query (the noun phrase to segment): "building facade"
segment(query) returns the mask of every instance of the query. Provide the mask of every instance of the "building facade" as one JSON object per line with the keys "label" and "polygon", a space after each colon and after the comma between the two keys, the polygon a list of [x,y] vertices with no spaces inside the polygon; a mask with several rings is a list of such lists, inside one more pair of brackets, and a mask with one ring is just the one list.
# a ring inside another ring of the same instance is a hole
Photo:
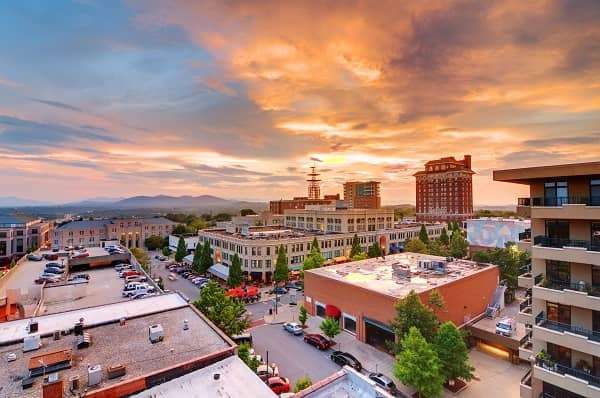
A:
{"label": "building facade", "polygon": [[344,190],[344,200],[346,207],[350,208],[365,209],[377,209],[381,207],[380,188],[380,182],[376,181],[368,181],[364,182],[352,181],[343,184]]}
{"label": "building facade", "polygon": [[108,240],[114,240],[129,248],[139,247],[143,247],[145,239],[151,236],[155,236],[168,237],[177,223],[161,217],[154,218],[138,218],[118,219],[86,220],[71,221],[55,228],[53,236],[53,247],[62,249],[71,246],[81,246],[92,247],[101,245],[101,241]]}
{"label": "building facade", "polygon": [[494,180],[529,185],[530,197],[518,199],[519,213],[529,213],[531,217],[531,239],[520,243],[529,245],[532,260],[531,265],[518,279],[519,286],[528,289],[528,295],[521,305],[518,320],[526,325],[531,332],[520,348],[520,355],[522,359],[531,361],[532,369],[521,379],[520,396],[525,398],[550,397],[575,398],[600,396],[600,162],[586,163],[494,171]]}
{"label": "building facade", "polygon": [[499,273],[496,266],[463,260],[448,261],[446,258],[414,253],[400,253],[378,258],[374,258],[310,270],[304,272],[305,306],[311,315],[321,317],[333,317],[339,319],[341,329],[353,335],[359,340],[384,351],[390,351],[390,343],[395,342],[395,334],[391,325],[397,313],[395,307],[397,301],[413,291],[419,295],[422,302],[427,303],[431,292],[435,289],[442,295],[445,303],[444,311],[437,313],[441,321],[451,320],[459,326],[482,314],[491,302],[498,285]]}
{"label": "building facade", "polygon": [[381,230],[392,229],[394,222],[394,213],[393,209],[369,209],[365,208],[355,209],[337,209],[332,206],[309,206],[304,209],[286,211],[284,217],[284,227],[308,231],[347,233],[363,232],[367,231],[371,232]]}
{"label": "building facade", "polygon": [[471,155],[465,155],[463,160],[456,160],[453,156],[427,162],[424,169],[414,174],[416,181],[416,213],[417,221],[424,221],[428,222],[457,220],[462,221],[473,217],[473,201],[472,182]]}
{"label": "building facade", "polygon": [[525,232],[531,228],[531,221],[515,218],[501,218],[483,217],[476,219],[469,219],[464,222],[467,235],[467,240],[469,244],[469,249],[471,254],[477,251],[499,248],[504,248],[508,242],[516,243]]}
{"label": "building facade", "polygon": [[15,256],[21,256],[29,249],[36,249],[49,243],[51,238],[51,223],[45,220],[18,216],[0,216],[0,262],[10,261]]}
{"label": "building facade", "polygon": [[[403,250],[403,245],[406,240],[418,236],[421,224],[403,224],[393,228],[383,228],[371,231],[341,232],[313,232],[292,228],[272,226],[257,227],[247,226],[239,228],[233,227],[226,229],[213,228],[199,231],[199,238],[200,242],[208,241],[212,249],[214,262],[229,266],[235,254],[240,257],[242,264],[242,270],[246,275],[254,280],[269,281],[275,268],[277,256],[277,250],[282,244],[287,253],[288,265],[291,270],[299,270],[310,251],[311,244],[315,236],[319,243],[323,257],[331,263],[338,261],[347,261],[352,245],[353,236],[357,235],[364,251],[377,241],[386,253],[394,253]],[[425,226],[430,237],[438,237],[445,224],[430,224]]]}
{"label": "building facade", "polygon": [[303,209],[307,206],[318,205],[335,205],[340,199],[339,193],[334,195],[325,195],[324,198],[318,199],[310,199],[307,197],[295,197],[292,199],[282,199],[269,202],[269,209],[271,213],[276,215],[280,215],[284,214],[288,210],[299,209]]}

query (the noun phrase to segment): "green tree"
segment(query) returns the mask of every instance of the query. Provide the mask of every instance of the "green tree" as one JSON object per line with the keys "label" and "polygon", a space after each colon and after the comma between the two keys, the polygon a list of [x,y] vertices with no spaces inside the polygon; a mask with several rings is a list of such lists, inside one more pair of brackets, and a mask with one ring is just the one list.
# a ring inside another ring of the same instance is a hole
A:
{"label": "green tree", "polygon": [[170,254],[170,248],[169,250],[168,246],[166,246],[162,248],[162,255],[168,257]]}
{"label": "green tree", "polygon": [[132,248],[130,250],[133,255],[141,266],[146,272],[150,272],[149,266],[150,262],[150,258],[146,251],[140,248]]}
{"label": "green tree", "polygon": [[242,283],[243,279],[243,275],[241,267],[241,260],[236,252],[233,257],[231,265],[229,268],[229,272],[228,276],[227,283],[229,287],[234,288],[238,286]]}
{"label": "green tree", "polygon": [[427,245],[427,253],[433,255],[445,257],[448,256],[448,248],[444,245],[443,245],[439,239],[431,239]]}
{"label": "green tree", "polygon": [[312,242],[311,245],[311,251],[310,249],[311,254],[316,253],[321,254],[320,245],[316,237],[314,237]]}
{"label": "green tree", "polygon": [[433,341],[439,322],[434,312],[422,303],[418,294],[411,290],[408,295],[398,300],[395,306],[396,316],[392,324],[394,330],[399,341],[407,334],[411,327],[416,327],[420,333],[429,342]]}
{"label": "green tree", "polygon": [[315,237],[311,245],[311,249],[309,254],[307,255],[303,264],[303,271],[321,267],[324,264],[325,260],[320,251],[319,243]]}
{"label": "green tree", "polygon": [[440,235],[439,238],[440,243],[447,246],[448,244],[449,246],[449,237],[447,231],[445,227],[443,227]]}
{"label": "green tree", "polygon": [[422,242],[426,244],[429,243],[429,239],[428,235],[427,230],[424,224],[421,224],[421,226],[419,234],[419,238]]}
{"label": "green tree", "polygon": [[377,241],[376,241],[370,246],[369,246],[367,254],[369,258],[374,258],[382,256],[382,250]]}
{"label": "green tree", "polygon": [[349,256],[352,258],[363,252],[360,244],[360,240],[356,233],[355,234],[352,241],[352,245]]}
{"label": "green tree", "polygon": [[504,248],[496,248],[492,250],[482,251],[476,252],[471,259],[478,262],[489,263],[499,266],[502,280],[506,281],[507,287],[513,291],[517,289],[518,281],[518,276],[523,268],[531,261],[528,253],[524,251],[520,251],[514,242],[508,242]]}
{"label": "green tree", "polygon": [[277,283],[285,282],[289,279],[289,275],[288,260],[286,255],[284,246],[282,245],[278,248],[276,264],[274,273],[273,278]]}
{"label": "green tree", "polygon": [[449,251],[449,255],[453,257],[460,258],[464,258],[467,254],[469,245],[467,241],[460,232],[455,230],[452,234],[450,242]]}
{"label": "green tree", "polygon": [[294,392],[297,393],[311,386],[312,385],[312,381],[309,376],[305,375],[304,377],[300,378],[297,380],[294,388]]}
{"label": "green tree", "polygon": [[243,342],[238,347],[238,356],[255,374],[260,363],[256,357],[256,356],[251,355],[250,351],[251,347],[249,343]]}
{"label": "green tree", "polygon": [[174,235],[183,235],[195,232],[185,224],[178,224],[173,228],[172,233]]}
{"label": "green tree", "polygon": [[215,282],[211,281],[202,289],[198,300],[194,302],[194,306],[206,316],[220,329],[229,336],[240,334],[249,327],[249,319],[243,302],[226,296],[223,290]]}
{"label": "green tree", "polygon": [[187,249],[185,241],[183,236],[180,236],[179,239],[176,252],[175,255],[175,262],[179,262],[183,261],[183,259],[187,254]]}
{"label": "green tree", "polygon": [[428,299],[428,303],[429,307],[433,309],[435,311],[433,312],[443,310],[445,306],[445,302],[442,295],[441,294],[438,289],[433,289],[430,294]]}
{"label": "green tree", "polygon": [[369,258],[367,254],[368,253],[361,252],[351,257],[351,261],[357,261],[364,260],[368,258]]}
{"label": "green tree", "polygon": [[211,255],[211,251],[210,244],[207,239],[203,245],[201,256],[200,267],[200,273],[204,273],[208,272],[208,270],[213,264],[213,260]]}
{"label": "green tree", "polygon": [[152,235],[144,240],[144,244],[147,249],[153,251],[153,250],[157,250],[163,247],[166,240],[162,237],[157,235]]}
{"label": "green tree", "polygon": [[427,253],[427,246],[421,240],[417,238],[414,238],[409,240],[409,241],[405,243],[404,250],[405,252],[420,253]]}
{"label": "green tree", "polygon": [[330,317],[327,317],[327,318],[323,320],[320,326],[321,331],[328,337],[332,340],[341,332],[340,327],[338,320],[335,319]]}
{"label": "green tree", "polygon": [[439,329],[435,337],[433,345],[441,364],[440,370],[443,376],[446,381],[452,381],[457,378],[461,378],[468,381],[472,379],[473,375],[472,373],[474,369],[469,363],[468,350],[462,335],[456,326],[452,322],[448,321],[440,325]]}
{"label": "green tree", "polygon": [[442,395],[443,389],[444,378],[441,372],[441,366],[440,361],[434,349],[421,334],[416,327],[411,327],[406,335],[401,342],[403,349],[397,356],[394,366],[394,375],[403,383],[414,388],[421,398],[434,398]]}
{"label": "green tree", "polygon": [[308,319],[308,313],[306,308],[302,305],[299,308],[299,312],[298,319],[303,328],[306,327],[306,323]]}
{"label": "green tree", "polygon": [[240,215],[243,216],[252,215],[256,215],[256,213],[253,209],[249,208],[245,208],[240,210]]}
{"label": "green tree", "polygon": [[203,247],[201,243],[199,242],[198,242],[195,249],[192,264],[192,269],[196,272],[200,273],[201,271],[201,263]]}

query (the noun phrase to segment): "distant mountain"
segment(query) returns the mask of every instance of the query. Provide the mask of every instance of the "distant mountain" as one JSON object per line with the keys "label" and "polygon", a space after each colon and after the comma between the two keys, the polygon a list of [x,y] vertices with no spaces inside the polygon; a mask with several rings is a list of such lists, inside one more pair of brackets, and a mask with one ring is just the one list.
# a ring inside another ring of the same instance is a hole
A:
{"label": "distant mountain", "polygon": [[125,199],[121,197],[109,198],[111,197],[96,197],[87,199],[77,202],[73,202],[64,204],[64,206],[87,207],[96,207],[111,206],[115,203],[119,201]]}
{"label": "distant mountain", "polygon": [[0,207],[20,207],[43,206],[47,206],[54,205],[55,203],[39,201],[35,200],[27,199],[11,196],[4,197],[0,197]]}
{"label": "distant mountain", "polygon": [[178,197],[163,195],[156,196],[137,196],[120,200],[109,205],[114,208],[205,208],[216,207],[220,208],[235,207],[239,207],[245,205],[249,207],[264,207],[265,203],[237,201],[225,199],[210,195],[192,196],[182,196]]}

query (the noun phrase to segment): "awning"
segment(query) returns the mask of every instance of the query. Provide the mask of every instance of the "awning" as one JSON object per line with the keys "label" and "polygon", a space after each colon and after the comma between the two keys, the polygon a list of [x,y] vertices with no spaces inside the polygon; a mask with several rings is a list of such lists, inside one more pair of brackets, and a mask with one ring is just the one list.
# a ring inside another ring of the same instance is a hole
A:
{"label": "awning", "polygon": [[229,272],[229,268],[222,264],[218,263],[211,266],[208,270],[208,272],[217,277],[221,279],[226,280],[228,279]]}
{"label": "awning", "polygon": [[391,326],[377,320],[371,318],[365,317],[363,317],[365,323],[366,323],[370,324],[390,333],[395,333],[392,327]]}
{"label": "awning", "polygon": [[341,316],[341,311],[335,306],[328,304],[325,307],[325,312],[327,317],[338,318]]}

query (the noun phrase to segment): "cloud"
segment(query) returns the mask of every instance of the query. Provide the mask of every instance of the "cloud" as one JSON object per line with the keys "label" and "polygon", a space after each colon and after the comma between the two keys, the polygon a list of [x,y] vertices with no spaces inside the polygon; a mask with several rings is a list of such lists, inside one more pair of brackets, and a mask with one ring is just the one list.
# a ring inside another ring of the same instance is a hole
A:
{"label": "cloud", "polygon": [[35,98],[31,98],[31,100],[40,103],[50,106],[77,112],[83,112],[85,111],[81,108],[61,102],[57,101],[50,100],[46,100]]}

